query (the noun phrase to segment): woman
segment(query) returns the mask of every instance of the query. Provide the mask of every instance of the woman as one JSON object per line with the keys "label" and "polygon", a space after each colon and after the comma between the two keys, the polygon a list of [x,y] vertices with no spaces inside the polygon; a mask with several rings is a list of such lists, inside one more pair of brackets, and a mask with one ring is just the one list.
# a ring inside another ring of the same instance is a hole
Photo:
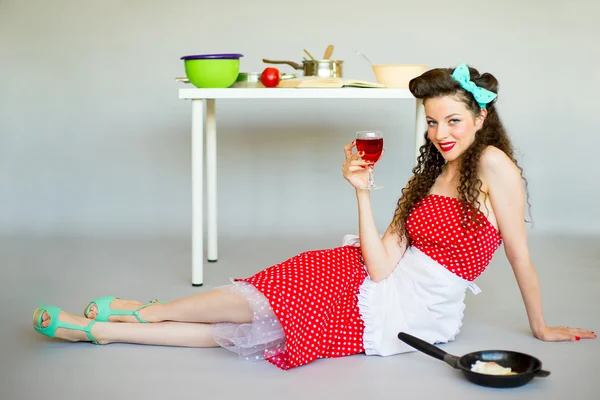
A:
{"label": "woman", "polygon": [[489,73],[481,74],[463,63],[455,69],[434,69],[412,80],[409,87],[415,97],[424,100],[428,128],[414,174],[403,191],[392,221],[382,238],[379,234],[373,218],[369,191],[360,189],[367,181],[366,163],[353,151],[354,141],[345,147],[346,159],[342,165],[343,175],[356,190],[359,214],[359,237],[346,236],[343,247],[303,253],[245,279],[237,279],[230,285],[165,304],[155,301],[146,304],[109,297],[94,300],[86,308],[82,319],[54,307],[41,307],[34,314],[34,329],[45,335],[74,341],[89,340],[101,344],[116,342],[174,346],[203,347],[223,346],[247,358],[264,358],[283,369],[299,366],[319,358],[336,357],[359,353],[389,355],[413,350],[396,338],[398,331],[405,331],[432,343],[443,343],[454,339],[462,323],[466,289],[479,290],[473,282],[483,271],[502,241],[522,294],[532,331],[536,338],[548,341],[577,340],[597,337],[592,331],[563,327],[548,327],[543,318],[538,278],[529,256],[525,228],[525,205],[521,171],[513,156],[513,151],[495,107],[498,89],[497,80]]}

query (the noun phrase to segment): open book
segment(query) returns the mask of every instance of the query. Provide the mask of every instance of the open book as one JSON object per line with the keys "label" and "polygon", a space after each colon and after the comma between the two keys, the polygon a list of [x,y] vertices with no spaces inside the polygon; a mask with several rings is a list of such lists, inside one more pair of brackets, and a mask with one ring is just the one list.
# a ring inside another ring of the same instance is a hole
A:
{"label": "open book", "polygon": [[339,88],[348,87],[371,88],[384,88],[385,86],[379,83],[352,79],[317,77],[312,76],[308,77],[303,77],[295,79],[282,80],[277,87],[280,88]]}

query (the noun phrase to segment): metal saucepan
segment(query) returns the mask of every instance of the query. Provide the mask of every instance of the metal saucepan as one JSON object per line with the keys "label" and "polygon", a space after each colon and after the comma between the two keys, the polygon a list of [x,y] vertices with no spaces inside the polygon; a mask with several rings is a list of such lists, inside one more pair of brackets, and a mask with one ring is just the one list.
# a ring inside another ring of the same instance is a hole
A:
{"label": "metal saucepan", "polygon": [[[501,350],[486,350],[469,353],[460,357],[449,354],[437,347],[404,332],[400,332],[397,337],[407,344],[424,353],[445,362],[454,368],[462,371],[465,376],[469,381],[479,385],[498,388],[505,388],[518,387],[524,385],[530,381],[535,377],[546,377],[550,375],[549,371],[542,370],[542,364],[540,360],[532,356],[518,352]],[[511,375],[490,375],[471,371],[471,365],[477,361],[488,362],[493,361],[504,367],[509,367],[517,374]]]}
{"label": "metal saucepan", "polygon": [[331,60],[327,59],[319,60],[303,60],[302,64],[291,61],[283,61],[263,59],[263,63],[274,64],[286,64],[291,66],[297,70],[303,70],[304,76],[315,76],[328,78],[335,77],[341,78],[343,76],[342,69],[343,60]]}

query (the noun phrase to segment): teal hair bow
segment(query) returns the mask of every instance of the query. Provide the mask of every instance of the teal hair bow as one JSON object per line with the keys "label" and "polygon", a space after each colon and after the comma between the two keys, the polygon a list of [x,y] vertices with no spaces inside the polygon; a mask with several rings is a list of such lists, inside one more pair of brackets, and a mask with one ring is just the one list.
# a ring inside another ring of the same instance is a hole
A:
{"label": "teal hair bow", "polygon": [[459,82],[462,88],[473,95],[475,99],[481,108],[486,108],[486,104],[487,104],[494,100],[498,95],[486,89],[479,87],[473,82],[470,79],[470,74],[469,69],[466,63],[462,63],[457,67],[452,74],[452,78]]}

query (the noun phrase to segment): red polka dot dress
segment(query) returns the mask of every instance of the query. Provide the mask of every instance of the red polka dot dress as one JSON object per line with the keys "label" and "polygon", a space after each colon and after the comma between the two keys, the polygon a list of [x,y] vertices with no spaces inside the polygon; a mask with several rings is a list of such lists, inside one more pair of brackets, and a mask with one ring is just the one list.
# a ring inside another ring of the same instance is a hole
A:
{"label": "red polka dot dress", "polygon": [[268,300],[285,333],[286,343],[286,350],[266,360],[284,370],[306,364],[319,358],[340,357],[364,352],[363,339],[364,324],[360,317],[357,301],[359,287],[367,276],[359,247],[344,246],[339,248],[305,252],[282,263],[273,266],[243,281],[253,284]]}
{"label": "red polka dot dress", "polygon": [[491,260],[494,253],[501,243],[501,237],[498,231],[480,211],[475,211],[476,219],[482,224],[478,227],[470,222],[466,229],[462,226],[461,217],[463,212],[461,203],[456,198],[432,194],[419,202],[407,220],[407,230],[412,240],[412,245],[455,274],[468,281],[474,281],[485,269]]}
{"label": "red polka dot dress", "polygon": [[[235,280],[239,284],[243,282],[256,289],[260,297],[266,298],[277,324],[281,324],[284,345],[271,355],[265,350],[264,357],[271,363],[284,370],[303,365],[320,358],[340,357],[365,352],[365,323],[362,317],[368,313],[377,316],[377,309],[391,307],[390,315],[398,313],[399,306],[408,302],[421,302],[420,298],[401,290],[400,303],[395,305],[384,298],[368,312],[359,305],[359,294],[365,285],[378,285],[368,278],[359,247],[355,245],[325,250],[309,251],[266,269],[249,278]],[[461,224],[462,209],[457,199],[431,194],[419,202],[407,220],[407,234],[412,238],[412,245],[425,255],[425,263],[430,262],[447,273],[446,269],[464,280],[472,281],[484,270],[501,241],[500,235],[482,213],[476,215],[485,229],[477,229],[477,236],[472,229],[465,229]],[[413,287],[408,272],[400,280],[408,288]],[[403,272],[402,259],[390,278]],[[398,331],[393,329],[385,336],[399,342],[395,337]],[[426,319],[422,312],[415,312],[416,319]],[[439,316],[430,318],[434,325]],[[254,321],[252,325],[265,323]],[[265,305],[256,308],[265,310]]]}

